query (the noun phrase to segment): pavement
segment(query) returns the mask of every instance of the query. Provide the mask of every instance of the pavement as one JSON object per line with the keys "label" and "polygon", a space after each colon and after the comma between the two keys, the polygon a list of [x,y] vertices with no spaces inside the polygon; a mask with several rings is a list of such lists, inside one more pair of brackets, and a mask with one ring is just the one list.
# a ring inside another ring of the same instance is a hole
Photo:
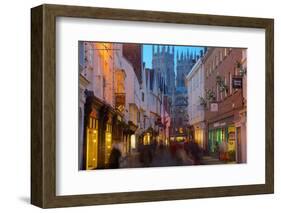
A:
{"label": "pavement", "polygon": [[[188,166],[193,165],[193,162],[189,156],[187,156],[185,152],[183,153],[177,154],[176,156],[172,156],[169,150],[170,149],[157,149],[153,155],[152,161],[147,165],[145,167],[141,161],[140,163],[140,153],[138,152],[134,152],[132,153],[128,156],[123,159],[121,165],[122,168],[133,168],[152,167],[157,167],[178,166]],[[225,162],[220,160],[215,156],[203,156],[200,162],[200,165],[213,165],[226,164],[230,164],[234,162]]]}
{"label": "pavement", "polygon": [[203,156],[201,162],[203,165],[213,165],[224,164],[226,163],[214,157],[210,156]]}
{"label": "pavement", "polygon": [[[192,165],[192,161],[190,159],[186,158],[183,160],[178,157],[179,156],[174,157],[171,155],[169,150],[167,149],[157,149],[153,155],[152,160],[146,167],[158,167],[175,166],[183,166]],[[131,153],[126,159],[126,163],[121,167],[125,168],[136,168],[145,167],[140,161],[140,154],[137,152],[133,153]]]}

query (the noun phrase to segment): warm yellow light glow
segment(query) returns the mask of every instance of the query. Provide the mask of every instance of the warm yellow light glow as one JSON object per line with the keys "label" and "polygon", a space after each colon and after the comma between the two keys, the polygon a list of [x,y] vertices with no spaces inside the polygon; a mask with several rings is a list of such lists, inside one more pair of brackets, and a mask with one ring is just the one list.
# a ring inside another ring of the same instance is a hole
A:
{"label": "warm yellow light glow", "polygon": [[131,148],[134,149],[136,148],[136,136],[135,135],[131,135]]}
{"label": "warm yellow light glow", "polygon": [[151,134],[150,133],[146,133],[144,136],[144,142],[143,140],[144,144],[145,145],[149,145],[150,143],[150,136]]}
{"label": "warm yellow light glow", "polygon": [[[112,144],[112,135],[111,131],[106,131],[105,136],[106,137],[105,144],[106,142],[105,147],[106,145],[105,154],[105,164],[108,164],[111,150]],[[111,128],[107,128],[110,130],[111,130]]]}
{"label": "warm yellow light glow", "polygon": [[194,133],[194,137],[196,138],[194,138],[196,143],[199,143],[197,144],[201,147],[203,147],[203,142],[204,134],[203,129],[196,129]]}
{"label": "warm yellow light glow", "polygon": [[97,158],[98,152],[97,153],[98,146],[97,148],[98,143],[97,142],[98,136],[98,132],[92,128],[87,128],[87,139],[86,156],[86,169],[93,169],[97,168]]}
{"label": "warm yellow light glow", "polygon": [[176,141],[179,142],[181,142],[186,138],[182,137],[178,136],[180,137],[176,137]]}

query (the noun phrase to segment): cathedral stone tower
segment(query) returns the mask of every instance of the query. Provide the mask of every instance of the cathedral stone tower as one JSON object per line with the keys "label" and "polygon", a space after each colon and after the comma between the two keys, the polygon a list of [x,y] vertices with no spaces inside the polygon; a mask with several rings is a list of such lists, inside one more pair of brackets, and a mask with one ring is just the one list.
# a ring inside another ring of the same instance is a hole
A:
{"label": "cathedral stone tower", "polygon": [[184,80],[186,75],[189,73],[193,66],[196,60],[195,52],[191,53],[190,52],[188,48],[187,52],[183,53],[183,51],[179,57],[178,51],[177,54],[177,66],[176,68],[177,72],[176,83],[176,87],[185,87]]}
{"label": "cathedral stone tower", "polygon": [[170,96],[170,98],[173,94],[175,89],[175,81],[174,60],[174,46],[163,46],[157,45],[156,48],[153,44],[153,54],[152,65],[152,69],[154,69],[157,74],[158,78],[159,76],[158,82],[162,82],[162,84],[164,88],[164,95]]}

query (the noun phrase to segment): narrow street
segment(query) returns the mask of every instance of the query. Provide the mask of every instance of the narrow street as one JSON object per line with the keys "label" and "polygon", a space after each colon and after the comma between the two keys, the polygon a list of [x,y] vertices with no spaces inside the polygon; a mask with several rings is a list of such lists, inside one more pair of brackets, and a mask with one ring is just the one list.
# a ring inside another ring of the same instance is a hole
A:
{"label": "narrow street", "polygon": [[[187,155],[186,152],[181,152],[183,153],[178,152],[175,156],[172,156],[170,150],[167,148],[160,149],[158,148],[152,156],[152,161],[147,164],[146,164],[140,160],[140,154],[139,152],[131,153],[131,155],[126,157],[125,160],[123,158],[123,163],[121,167],[126,168],[135,168],[150,167],[154,167],[175,166],[189,166],[194,165],[194,164],[190,156]],[[201,158],[199,165],[215,165],[224,164],[226,163],[213,156],[208,156],[206,155]]]}
{"label": "narrow street", "polygon": [[246,163],[247,127],[247,89],[247,48],[168,45],[154,44],[79,41],[79,48],[79,164],[79,170],[86,170],[112,168],[130,168],[221,164]]}

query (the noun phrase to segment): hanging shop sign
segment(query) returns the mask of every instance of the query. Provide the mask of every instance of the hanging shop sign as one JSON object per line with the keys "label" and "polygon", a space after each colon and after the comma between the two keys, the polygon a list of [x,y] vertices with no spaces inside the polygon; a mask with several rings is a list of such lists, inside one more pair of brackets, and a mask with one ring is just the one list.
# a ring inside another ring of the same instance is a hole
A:
{"label": "hanging shop sign", "polygon": [[232,77],[232,87],[235,89],[241,89],[242,87],[243,82],[242,77],[238,76],[234,76],[236,77]]}
{"label": "hanging shop sign", "polygon": [[121,112],[123,112],[125,108],[126,98],[126,94],[124,93],[115,93],[115,100],[116,108]]}
{"label": "hanging shop sign", "polygon": [[130,131],[132,132],[130,133],[133,133],[137,130],[138,126],[131,121],[128,122],[128,123]]}

